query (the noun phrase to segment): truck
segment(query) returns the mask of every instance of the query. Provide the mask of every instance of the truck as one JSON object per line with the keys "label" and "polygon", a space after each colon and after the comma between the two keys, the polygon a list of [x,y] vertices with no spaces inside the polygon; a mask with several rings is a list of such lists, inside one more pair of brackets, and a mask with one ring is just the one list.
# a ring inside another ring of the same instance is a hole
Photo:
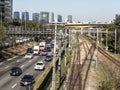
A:
{"label": "truck", "polygon": [[40,42],[39,45],[39,50],[41,51],[45,50],[46,42],[44,41],[42,42]]}
{"label": "truck", "polygon": [[35,54],[39,54],[40,53],[39,48],[39,44],[38,46],[34,46],[33,49],[33,53]]}

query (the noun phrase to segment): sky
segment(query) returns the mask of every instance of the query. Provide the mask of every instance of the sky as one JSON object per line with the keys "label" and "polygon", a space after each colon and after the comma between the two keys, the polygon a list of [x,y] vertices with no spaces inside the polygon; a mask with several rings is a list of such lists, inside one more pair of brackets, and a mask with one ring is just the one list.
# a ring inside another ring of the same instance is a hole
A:
{"label": "sky", "polygon": [[73,20],[77,22],[77,21],[84,22],[90,22],[94,21],[103,22],[108,22],[113,21],[113,18],[114,20],[116,14],[120,14],[120,0],[13,0],[13,11],[18,11],[22,12],[27,11],[30,13],[30,18],[33,18],[31,17],[32,13],[36,12],[40,13],[39,12],[43,11],[54,12],[55,16],[57,16],[59,14],[63,16],[63,20],[64,19],[68,16],[66,15],[71,15],[73,16]]}

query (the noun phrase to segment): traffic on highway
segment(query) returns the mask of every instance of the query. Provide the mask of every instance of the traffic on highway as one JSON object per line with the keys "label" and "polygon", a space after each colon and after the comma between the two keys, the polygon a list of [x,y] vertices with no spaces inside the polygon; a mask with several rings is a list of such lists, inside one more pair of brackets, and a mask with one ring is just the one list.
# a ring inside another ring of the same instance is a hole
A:
{"label": "traffic on highway", "polygon": [[[40,42],[39,45],[36,45],[32,47],[28,47],[23,55],[19,56],[15,58],[10,59],[4,62],[0,63],[0,81],[1,79],[0,85],[0,89],[3,90],[26,90],[26,88],[32,88],[33,84],[35,83],[38,78],[39,77],[40,77],[45,70],[50,64],[53,58],[53,51],[54,41],[52,44],[52,39],[47,39],[47,41]],[[58,54],[58,51],[57,52]]]}

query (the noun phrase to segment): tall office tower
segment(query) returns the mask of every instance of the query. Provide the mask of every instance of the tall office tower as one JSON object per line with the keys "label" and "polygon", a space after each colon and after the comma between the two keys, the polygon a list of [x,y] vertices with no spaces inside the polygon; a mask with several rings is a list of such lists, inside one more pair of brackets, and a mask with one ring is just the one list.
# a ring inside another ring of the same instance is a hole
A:
{"label": "tall office tower", "polygon": [[43,23],[49,23],[49,12],[40,12],[40,22]]}
{"label": "tall office tower", "polygon": [[11,22],[12,20],[12,14],[13,4],[13,0],[0,0],[0,16],[2,20],[3,21],[7,22]]}
{"label": "tall office tower", "polygon": [[63,16],[59,15],[57,17],[57,22],[62,22],[62,17]]}
{"label": "tall office tower", "polygon": [[16,19],[20,19],[20,12],[16,11],[14,13],[14,17],[12,18]]}
{"label": "tall office tower", "polygon": [[22,20],[29,20],[29,12],[22,12]]}
{"label": "tall office tower", "polygon": [[49,22],[53,23],[54,21],[54,13],[52,11],[50,14],[50,18]]}
{"label": "tall office tower", "polygon": [[33,13],[32,16],[32,21],[37,22],[39,22],[40,18],[40,17],[39,13]]}
{"label": "tall office tower", "polygon": [[72,15],[68,15],[67,18],[67,22],[72,23]]}

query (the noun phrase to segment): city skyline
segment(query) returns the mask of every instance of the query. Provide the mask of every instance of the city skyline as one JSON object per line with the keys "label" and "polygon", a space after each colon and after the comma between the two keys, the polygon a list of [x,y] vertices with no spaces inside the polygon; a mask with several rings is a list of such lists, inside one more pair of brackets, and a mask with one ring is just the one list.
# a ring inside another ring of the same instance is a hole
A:
{"label": "city skyline", "polygon": [[[67,15],[71,15],[73,16],[73,20],[76,21],[82,21],[80,22],[89,21],[112,21],[114,18],[116,14],[120,14],[120,10],[119,3],[120,1],[116,0],[112,1],[114,0],[109,1],[111,0],[102,0],[98,1],[94,0],[90,1],[86,0],[82,1],[84,0],[64,0],[66,1],[62,0],[58,1],[54,0],[51,1],[47,0],[46,1],[44,0],[40,1],[26,0],[23,2],[20,1],[22,0],[14,0],[13,3],[13,11],[19,11],[21,12],[26,11],[30,12],[30,15],[35,12],[45,11],[49,12],[53,12],[55,13],[55,17],[59,14],[63,15],[64,21],[67,16]],[[25,4],[28,3],[27,5]],[[31,19],[31,16],[30,17]]]}

